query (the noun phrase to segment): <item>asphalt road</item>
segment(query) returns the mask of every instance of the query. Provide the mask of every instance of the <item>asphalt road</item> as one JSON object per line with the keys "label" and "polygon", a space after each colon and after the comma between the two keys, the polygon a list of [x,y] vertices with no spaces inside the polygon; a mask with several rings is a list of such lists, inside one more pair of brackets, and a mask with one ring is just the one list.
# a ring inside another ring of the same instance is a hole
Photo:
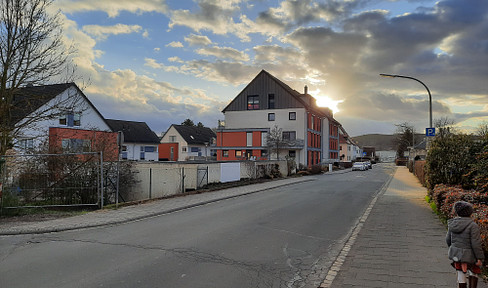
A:
{"label": "asphalt road", "polygon": [[378,164],[371,170],[318,176],[316,181],[306,182],[221,201],[173,213],[116,226],[38,235],[8,236],[0,237],[0,287],[247,287],[318,287],[350,233],[376,193],[383,187],[393,170],[392,166]]}

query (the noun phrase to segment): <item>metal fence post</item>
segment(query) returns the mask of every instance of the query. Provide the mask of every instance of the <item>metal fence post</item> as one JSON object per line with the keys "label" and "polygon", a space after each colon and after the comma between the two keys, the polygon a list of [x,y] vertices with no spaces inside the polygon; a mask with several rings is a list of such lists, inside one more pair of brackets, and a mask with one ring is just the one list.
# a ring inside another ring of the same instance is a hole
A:
{"label": "metal fence post", "polygon": [[152,168],[149,168],[149,199],[152,199]]}
{"label": "metal fence post", "polygon": [[184,167],[180,168],[182,169],[181,172],[182,170],[181,175],[182,175],[181,182],[182,184],[181,189],[181,193],[184,193],[185,191],[185,184],[184,184],[185,182]]}
{"label": "metal fence post", "polygon": [[104,194],[103,192],[104,188],[104,184],[103,177],[104,177],[103,170],[103,151],[100,151],[100,166],[101,176],[100,180],[101,192],[101,196],[100,201],[101,205],[101,209],[103,209],[104,200],[103,199]]}

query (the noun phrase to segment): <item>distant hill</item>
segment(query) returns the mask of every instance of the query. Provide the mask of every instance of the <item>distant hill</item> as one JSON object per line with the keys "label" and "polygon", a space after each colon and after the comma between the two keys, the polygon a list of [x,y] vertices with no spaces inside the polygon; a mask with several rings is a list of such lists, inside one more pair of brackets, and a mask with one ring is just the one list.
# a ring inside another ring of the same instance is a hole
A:
{"label": "distant hill", "polygon": [[395,135],[373,134],[367,134],[365,135],[364,135],[352,137],[354,140],[358,142],[360,147],[367,146],[372,146],[376,148],[376,151],[395,151],[396,147],[394,143]]}

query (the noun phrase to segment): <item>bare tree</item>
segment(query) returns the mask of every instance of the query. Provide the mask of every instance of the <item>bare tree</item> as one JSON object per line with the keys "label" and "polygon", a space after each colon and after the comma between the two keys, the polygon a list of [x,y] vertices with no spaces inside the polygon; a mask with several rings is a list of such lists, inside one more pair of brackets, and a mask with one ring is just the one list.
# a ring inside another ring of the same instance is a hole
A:
{"label": "bare tree", "polygon": [[274,126],[267,135],[266,138],[266,147],[270,150],[276,153],[277,160],[280,160],[279,154],[280,150],[291,145],[290,140],[286,139],[283,138],[283,133],[282,129],[277,127],[278,126]]}
{"label": "bare tree", "polygon": [[452,127],[454,124],[454,120],[447,117],[442,117],[434,120],[434,127],[437,128],[436,135],[438,137],[444,138],[445,137],[453,133],[455,133],[454,128]]}
{"label": "bare tree", "polygon": [[[21,99],[24,101],[17,101],[16,96],[19,95],[19,90],[24,87],[46,84],[52,78],[61,76],[66,73],[73,75],[73,71],[70,72],[69,57],[75,50],[65,46],[62,40],[62,25],[59,12],[52,15],[47,11],[54,0],[0,0],[0,124],[0,155],[3,155],[12,144],[12,139],[16,137],[15,132],[19,130],[16,126],[19,119],[15,119],[14,115],[20,110],[27,109],[32,103],[44,99],[35,99],[31,97],[43,97],[38,95]],[[39,113],[38,117],[51,117],[49,110],[59,113],[59,109],[50,109]],[[73,105],[73,100],[69,99],[71,103],[57,104],[58,107]],[[32,121],[25,121],[24,125]]]}
{"label": "bare tree", "polygon": [[488,137],[488,122],[485,121],[485,122],[480,123],[477,129],[476,134],[481,137],[486,138]]}

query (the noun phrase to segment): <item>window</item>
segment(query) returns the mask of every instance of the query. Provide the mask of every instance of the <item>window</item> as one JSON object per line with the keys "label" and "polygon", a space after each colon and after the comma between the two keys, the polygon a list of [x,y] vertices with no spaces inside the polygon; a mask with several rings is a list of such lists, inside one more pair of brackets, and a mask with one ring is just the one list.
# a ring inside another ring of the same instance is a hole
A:
{"label": "window", "polygon": [[288,156],[291,158],[295,158],[296,156],[296,151],[294,150],[289,150],[289,152]]}
{"label": "window", "polygon": [[267,132],[261,132],[261,146],[266,146],[267,144]]}
{"label": "window", "polygon": [[64,152],[90,152],[91,148],[91,142],[90,140],[82,139],[62,139],[62,148]]}
{"label": "window", "polygon": [[176,142],[176,136],[169,136],[169,141],[172,142]]}
{"label": "window", "polygon": [[275,95],[273,94],[268,94],[268,109],[275,109]]}
{"label": "window", "polygon": [[296,112],[289,112],[289,120],[296,120]]}
{"label": "window", "polygon": [[140,160],[145,160],[145,148],[146,147],[142,146],[140,148]]}
{"label": "window", "polygon": [[32,149],[34,148],[33,139],[21,139],[18,143],[18,147],[25,150]]}
{"label": "window", "polygon": [[182,147],[182,152],[187,152],[187,147]]}
{"label": "window", "polygon": [[59,124],[62,125],[67,125],[67,115],[63,115],[61,116],[60,116],[59,120]]}
{"label": "window", "polygon": [[144,148],[144,152],[156,152],[156,147],[154,146],[145,146]]}
{"label": "window", "polygon": [[59,125],[65,125],[69,127],[77,126],[81,126],[81,113],[67,112],[65,114],[60,116],[59,119]]}
{"label": "window", "polygon": [[246,139],[247,137],[247,141],[246,146],[250,147],[251,145],[252,147],[252,141],[253,143],[252,139],[253,133],[251,132],[247,132]]}
{"label": "window", "polygon": [[283,140],[296,140],[296,132],[294,131],[284,131],[283,130],[282,135]]}
{"label": "window", "polygon": [[126,152],[122,152],[122,160],[127,160],[128,158],[128,153]]}
{"label": "window", "polygon": [[222,150],[222,153],[223,157],[229,157],[229,151],[227,150]]}
{"label": "window", "polygon": [[242,151],[238,150],[236,150],[235,153],[235,157],[242,157]]}
{"label": "window", "polygon": [[268,113],[268,121],[275,121],[275,113]]}
{"label": "window", "polygon": [[73,126],[81,126],[81,114],[79,113],[74,113],[73,116]]}
{"label": "window", "polygon": [[257,95],[249,95],[251,96],[247,96],[247,110],[259,110],[259,96]]}

